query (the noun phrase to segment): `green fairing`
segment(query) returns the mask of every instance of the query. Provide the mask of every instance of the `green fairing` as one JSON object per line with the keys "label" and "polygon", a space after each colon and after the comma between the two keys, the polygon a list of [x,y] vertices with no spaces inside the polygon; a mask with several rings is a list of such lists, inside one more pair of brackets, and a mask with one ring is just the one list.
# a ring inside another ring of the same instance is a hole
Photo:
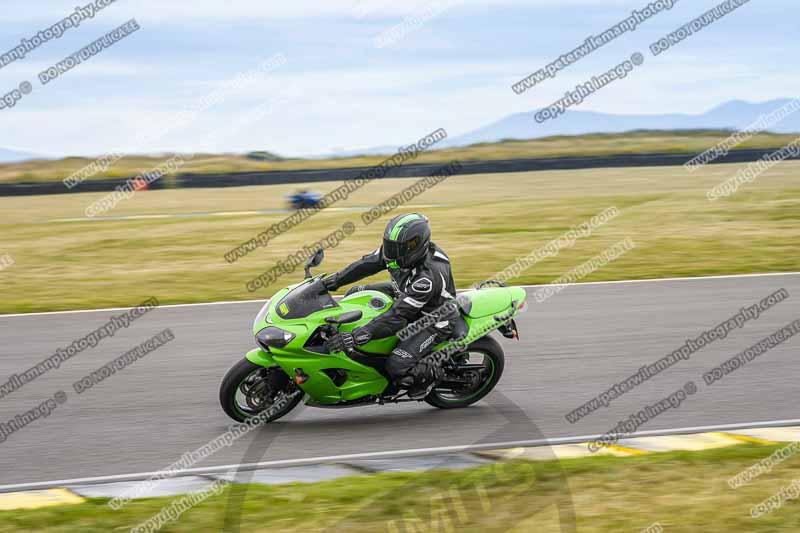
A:
{"label": "green fairing", "polygon": [[[510,308],[513,297],[510,289],[506,288],[487,288],[480,290],[472,290],[462,293],[462,297],[466,296],[472,304],[467,316],[471,318],[480,318],[492,315],[505,313]],[[524,301],[524,289],[522,297]]]}
{"label": "green fairing", "polygon": [[[245,357],[253,363],[265,367],[278,366],[291,377],[296,376],[296,369],[302,369],[308,380],[300,386],[314,403],[327,405],[357,400],[365,397],[381,395],[388,385],[387,379],[375,369],[357,362],[341,352],[328,354],[307,350],[305,346],[318,327],[325,324],[325,318],[338,316],[348,311],[358,310],[362,312],[362,318],[356,322],[340,325],[340,331],[351,331],[390,309],[393,302],[392,298],[380,292],[367,290],[358,292],[339,300],[337,306],[313,312],[301,318],[284,319],[279,316],[276,307],[292,290],[320,279],[316,277],[279,291],[270,301],[263,316],[259,315],[254,326],[254,335],[269,326],[277,327],[295,335],[282,349],[270,345],[269,352],[260,349],[252,350]],[[470,327],[467,343],[487,335],[501,324],[493,316],[506,316],[512,308],[512,300],[519,306],[525,299],[525,289],[514,287],[466,291],[472,305],[469,314],[464,317]],[[386,357],[400,340],[395,336],[374,340],[360,347],[361,351],[376,357]],[[338,387],[327,373],[325,369],[340,369],[346,372],[346,380]],[[385,305],[379,310],[370,305],[380,299]],[[437,349],[446,348],[450,342],[440,344]],[[512,316],[519,313],[517,308]]]}
{"label": "green fairing", "polygon": [[252,350],[245,355],[246,359],[255,364],[268,368],[276,365],[277,364],[271,356],[271,355],[260,348],[255,348],[257,349]]}

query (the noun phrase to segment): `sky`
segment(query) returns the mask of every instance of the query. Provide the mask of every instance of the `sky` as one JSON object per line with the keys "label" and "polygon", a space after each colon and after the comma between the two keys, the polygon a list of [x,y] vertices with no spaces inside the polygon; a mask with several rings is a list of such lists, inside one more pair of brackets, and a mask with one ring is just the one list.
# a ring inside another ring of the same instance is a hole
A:
{"label": "sky", "polygon": [[[753,0],[655,58],[647,46],[718,4],[719,0],[682,0],[520,96],[511,90],[512,84],[649,4],[651,0],[291,0],[119,0],[0,70],[0,98],[27,80],[33,91],[0,112],[0,147],[52,156],[99,155],[108,152],[244,152],[263,149],[285,156],[318,155],[370,147],[406,145],[441,127],[453,138],[517,112],[533,112],[559,99],[569,90],[640,51],[646,64],[582,102],[579,109],[615,113],[699,113],[732,99],[757,101],[800,96],[800,76],[796,76],[800,23],[797,0]],[[0,28],[0,55],[93,0],[4,0]],[[37,75],[132,18],[140,29],[43,86]]]}

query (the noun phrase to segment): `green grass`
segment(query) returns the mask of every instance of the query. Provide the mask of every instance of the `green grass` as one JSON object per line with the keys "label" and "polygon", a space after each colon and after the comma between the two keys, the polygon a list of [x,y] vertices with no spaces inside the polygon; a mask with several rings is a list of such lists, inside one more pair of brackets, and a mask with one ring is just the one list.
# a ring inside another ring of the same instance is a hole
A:
{"label": "green grass", "polygon": [[[731,132],[712,130],[690,131],[639,131],[611,134],[591,134],[575,136],[557,136],[527,140],[509,140],[493,143],[480,143],[465,147],[427,151],[412,162],[426,163],[445,162],[454,159],[465,160],[485,160],[619,154],[650,152],[702,152],[728,137]],[[258,161],[239,154],[198,154],[180,169],[180,173],[218,173],[252,171],[314,169],[372,166],[384,160],[387,156],[358,156],[312,160],[292,158],[275,161]],[[78,157],[71,157],[58,160],[36,160],[0,165],[0,182],[60,181],[91,163],[93,159]],[[109,178],[130,178],[159,166],[172,155],[155,156],[135,155],[124,158],[105,171],[88,179]],[[797,134],[761,133],[737,146],[738,149],[753,148],[779,148],[797,139]]]}
{"label": "green grass", "polygon": [[[497,272],[608,207],[617,206],[622,214],[587,238],[524,271],[513,283],[547,283],[628,236],[639,246],[583,280],[587,281],[790,271],[800,271],[797,244],[800,240],[800,162],[783,162],[729,198],[710,203],[704,195],[707,189],[735,174],[739,165],[715,165],[689,175],[682,167],[583,170],[456,176],[419,196],[397,212],[419,209],[431,218],[434,240],[451,255],[457,284],[464,288]],[[335,206],[321,212],[231,265],[222,258],[225,252],[282,219],[285,215],[234,214],[226,216],[110,221],[47,222],[54,219],[82,217],[86,205],[103,195],[94,193],[0,198],[0,255],[9,253],[17,263],[0,272],[0,313],[57,310],[133,305],[153,295],[163,303],[175,303],[266,298],[279,288],[299,280],[302,268],[279,279],[274,285],[250,294],[244,284],[304,245],[315,242],[348,220],[356,223],[357,231],[337,247],[327,251],[321,271],[334,272],[379,245],[384,224],[391,214],[365,227],[359,213],[336,208],[375,205],[414,182],[411,178],[374,181]],[[109,215],[165,214],[282,208],[291,185],[219,189],[142,191],[112,210]],[[314,187],[325,192],[339,183],[322,183]]]}
{"label": "green grass", "polygon": [[[235,486],[191,509],[161,530],[166,533],[221,530],[226,513],[240,508],[241,531],[264,532],[365,531],[416,531],[547,532],[571,531],[560,526],[559,508],[567,517],[573,509],[578,532],[589,533],[627,531],[636,532],[658,521],[666,531],[679,533],[744,531],[762,533],[799,531],[798,501],[788,501],[782,508],[756,519],[750,517],[750,509],[800,476],[800,462],[792,458],[743,487],[733,490],[725,480],[765,457],[779,446],[744,445],[698,452],[674,452],[632,457],[596,457],[536,463],[517,461],[456,472],[397,473],[347,478],[320,483],[273,486]],[[120,511],[109,510],[104,499],[93,499],[83,504],[21,511],[0,512],[0,533],[30,531],[86,533],[129,530],[171,504],[173,497],[135,501]]]}

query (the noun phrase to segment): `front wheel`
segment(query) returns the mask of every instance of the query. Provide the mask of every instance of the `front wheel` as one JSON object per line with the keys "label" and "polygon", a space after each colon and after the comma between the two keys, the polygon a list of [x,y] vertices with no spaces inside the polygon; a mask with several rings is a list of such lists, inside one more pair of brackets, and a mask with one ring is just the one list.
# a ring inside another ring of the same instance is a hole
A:
{"label": "front wheel", "polygon": [[489,394],[500,380],[504,367],[504,355],[501,345],[494,339],[488,336],[477,340],[469,345],[463,353],[454,356],[454,361],[445,365],[445,376],[424,400],[429,404],[442,409],[462,408],[471,405]]}
{"label": "front wheel", "polygon": [[220,386],[219,398],[221,406],[227,415],[240,423],[252,417],[259,417],[262,423],[271,422],[287,414],[302,400],[303,393],[280,367],[265,368],[255,364],[247,359],[242,359],[227,372]]}

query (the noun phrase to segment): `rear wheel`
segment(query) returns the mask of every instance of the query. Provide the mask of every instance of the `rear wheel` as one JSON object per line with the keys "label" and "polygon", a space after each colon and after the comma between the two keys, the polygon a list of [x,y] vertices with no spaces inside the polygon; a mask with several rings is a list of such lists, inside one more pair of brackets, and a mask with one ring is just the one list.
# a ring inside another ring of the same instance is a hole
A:
{"label": "rear wheel", "polygon": [[495,339],[486,336],[470,344],[464,352],[453,357],[454,362],[445,364],[445,376],[424,400],[429,404],[444,409],[459,408],[468,406],[478,401],[490,393],[500,380],[504,367],[504,354],[501,346]]}
{"label": "rear wheel", "polygon": [[291,411],[302,399],[303,393],[280,367],[265,368],[243,358],[227,372],[221,383],[219,397],[222,408],[229,417],[239,422],[258,416],[263,423],[274,421]]}

